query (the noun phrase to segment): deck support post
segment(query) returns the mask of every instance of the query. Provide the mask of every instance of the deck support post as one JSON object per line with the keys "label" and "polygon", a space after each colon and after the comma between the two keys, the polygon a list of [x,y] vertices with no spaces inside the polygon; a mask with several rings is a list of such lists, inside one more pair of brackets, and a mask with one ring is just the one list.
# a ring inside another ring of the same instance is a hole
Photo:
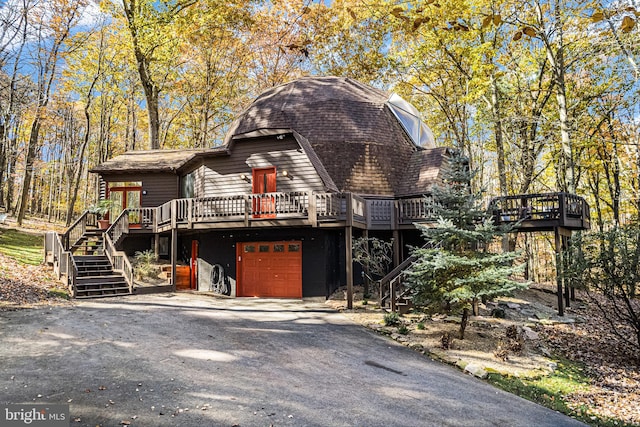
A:
{"label": "deck support post", "polygon": [[177,228],[173,227],[171,231],[171,267],[172,265],[171,273],[171,277],[172,291],[175,292],[176,290],[176,282],[177,276],[176,269],[177,265],[178,239],[178,233]]}
{"label": "deck support post", "polygon": [[394,267],[398,266],[401,262],[401,241],[400,234],[398,229],[394,229],[392,239],[393,237],[393,243],[392,247],[393,251],[393,265]]}
{"label": "deck support post", "polygon": [[346,216],[345,239],[345,259],[347,290],[347,309],[353,309],[353,261],[352,248],[353,210],[352,198],[351,193],[345,193],[346,201]]}
{"label": "deck support post", "polygon": [[157,260],[159,259],[160,241],[160,237],[159,233],[155,233],[154,238],[154,251],[155,259]]}
{"label": "deck support post", "polygon": [[570,294],[569,283],[565,281],[564,277],[565,269],[565,252],[568,247],[568,241],[571,234],[571,231],[561,227],[554,227],[555,242],[557,287],[558,313],[559,316],[564,316],[564,307],[570,307]]}
{"label": "deck support post", "polygon": [[555,243],[556,272],[557,289],[558,316],[564,316],[563,295],[563,276],[561,271],[563,262],[562,261],[563,254],[562,253],[562,245],[561,238],[558,227],[554,227]]}

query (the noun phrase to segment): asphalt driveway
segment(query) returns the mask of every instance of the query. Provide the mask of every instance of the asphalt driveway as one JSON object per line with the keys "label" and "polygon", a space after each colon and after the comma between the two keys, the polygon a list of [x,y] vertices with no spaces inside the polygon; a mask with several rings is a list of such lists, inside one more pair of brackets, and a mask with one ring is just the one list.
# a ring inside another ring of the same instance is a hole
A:
{"label": "asphalt driveway", "polygon": [[78,302],[72,307],[58,307],[0,313],[0,403],[29,403],[70,404],[71,426],[119,426],[124,420],[135,426],[457,426],[576,426],[584,424],[496,389],[453,368],[445,366],[367,330],[319,303],[245,299],[219,299],[193,294],[163,294]]}

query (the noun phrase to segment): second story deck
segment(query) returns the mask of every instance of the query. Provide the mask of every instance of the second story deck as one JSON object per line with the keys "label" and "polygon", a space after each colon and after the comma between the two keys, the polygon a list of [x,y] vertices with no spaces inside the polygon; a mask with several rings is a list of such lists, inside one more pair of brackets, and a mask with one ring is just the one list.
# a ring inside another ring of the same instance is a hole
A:
{"label": "second story deck", "polygon": [[492,213],[496,224],[513,224],[517,231],[533,232],[540,231],[553,231],[557,226],[570,230],[586,230],[590,228],[590,216],[589,205],[582,197],[572,194],[559,192],[560,193],[528,194],[493,198],[489,204],[489,209]]}
{"label": "second story deck", "polygon": [[117,227],[126,223],[127,232],[140,233],[161,233],[173,229],[192,229],[307,226],[316,227],[341,227],[348,225],[363,229],[376,230],[388,230],[412,228],[414,223],[433,220],[432,198],[428,196],[403,199],[365,198],[351,193],[281,192],[277,193],[250,194],[216,197],[175,199],[154,208],[142,208],[128,209],[112,223]]}

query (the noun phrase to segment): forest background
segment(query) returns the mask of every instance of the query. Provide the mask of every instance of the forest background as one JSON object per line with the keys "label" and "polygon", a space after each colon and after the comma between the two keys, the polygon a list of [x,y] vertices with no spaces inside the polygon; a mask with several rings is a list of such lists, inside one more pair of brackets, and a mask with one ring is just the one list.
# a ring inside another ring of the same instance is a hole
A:
{"label": "forest background", "polygon": [[[640,49],[635,0],[614,1],[530,0],[336,0],[332,1],[148,0],[7,0],[0,5],[0,205],[22,222],[27,213],[69,224],[97,198],[97,176],[88,172],[93,166],[128,150],[210,147],[220,144],[233,118],[264,90],[306,75],[333,75],[349,77],[400,95],[413,104],[433,131],[437,145],[458,147],[469,157],[478,174],[474,185],[490,196],[557,191],[574,192],[586,197],[592,208],[593,228],[637,222],[640,215],[640,146],[638,93],[640,72],[635,59]],[[553,236],[525,236],[522,244],[531,259]],[[532,261],[527,272],[531,278],[540,282],[551,258]]]}

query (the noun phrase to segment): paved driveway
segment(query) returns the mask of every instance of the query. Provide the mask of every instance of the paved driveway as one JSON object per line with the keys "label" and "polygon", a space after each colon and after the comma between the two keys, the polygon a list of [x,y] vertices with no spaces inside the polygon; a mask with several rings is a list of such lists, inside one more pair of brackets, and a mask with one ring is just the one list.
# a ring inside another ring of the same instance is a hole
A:
{"label": "paved driveway", "polygon": [[460,426],[579,426],[579,422],[503,392],[364,329],[318,303],[245,299],[227,300],[188,294],[165,294],[79,302],[73,307],[30,310],[0,313],[0,403],[69,403],[73,426],[117,426],[125,420],[136,426]]}

